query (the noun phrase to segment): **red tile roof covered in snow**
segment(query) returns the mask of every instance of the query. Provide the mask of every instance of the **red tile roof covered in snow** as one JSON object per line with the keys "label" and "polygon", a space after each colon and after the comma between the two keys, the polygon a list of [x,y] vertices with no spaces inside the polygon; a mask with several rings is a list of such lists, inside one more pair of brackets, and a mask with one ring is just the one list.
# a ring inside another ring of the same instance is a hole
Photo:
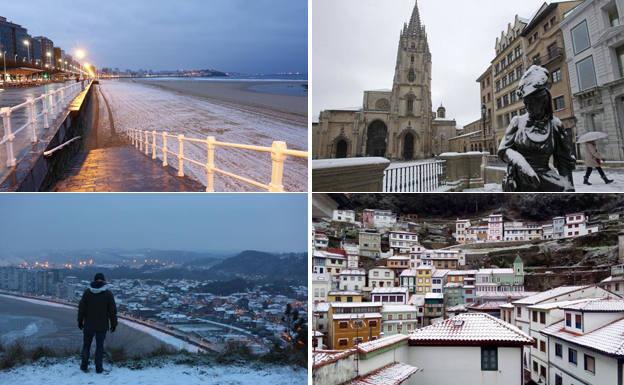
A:
{"label": "red tile roof covered in snow", "polygon": [[516,327],[492,316],[484,313],[465,313],[456,316],[433,325],[412,332],[409,336],[409,346],[521,346],[533,344],[534,339],[526,334]]}
{"label": "red tile roof covered in snow", "polygon": [[365,376],[363,376],[347,383],[349,385],[400,385],[410,378],[413,374],[417,372],[418,368],[402,363],[394,363],[372,372]]}

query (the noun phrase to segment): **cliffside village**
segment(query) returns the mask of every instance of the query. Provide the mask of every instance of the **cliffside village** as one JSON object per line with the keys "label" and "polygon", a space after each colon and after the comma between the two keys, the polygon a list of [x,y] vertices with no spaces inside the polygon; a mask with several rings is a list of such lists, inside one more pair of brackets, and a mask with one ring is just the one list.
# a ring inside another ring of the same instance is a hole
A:
{"label": "cliffside village", "polygon": [[[340,210],[328,195],[318,195],[313,202],[312,289],[314,306],[313,315],[313,376],[315,384],[456,384],[460,373],[465,384],[523,384],[527,382],[558,385],[620,383],[624,359],[624,233],[619,236],[619,265],[613,266],[610,277],[593,285],[564,286],[541,292],[524,291],[524,263],[519,256],[507,267],[467,268],[465,252],[460,248],[427,249],[420,244],[414,215],[398,215],[386,210]],[[573,213],[544,223],[504,222],[502,214],[493,214],[482,220],[457,219],[453,236],[458,244],[539,240],[579,237],[601,230],[584,213]]]}

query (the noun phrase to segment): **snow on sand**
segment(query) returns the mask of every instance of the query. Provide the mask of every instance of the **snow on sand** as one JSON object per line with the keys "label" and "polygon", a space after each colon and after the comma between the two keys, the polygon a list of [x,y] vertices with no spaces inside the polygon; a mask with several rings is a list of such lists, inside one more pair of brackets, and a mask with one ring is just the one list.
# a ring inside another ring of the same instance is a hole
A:
{"label": "snow on sand", "polygon": [[79,363],[76,359],[45,366],[38,364],[20,367],[7,371],[0,371],[0,384],[39,385],[43,384],[56,385],[82,385],[86,384],[97,385],[210,385],[214,384],[225,385],[253,384],[258,385],[279,385],[304,384],[308,381],[305,369],[294,369],[290,367],[283,367],[269,366],[259,371],[249,367],[224,366],[210,367],[192,367],[183,365],[167,364],[160,367],[145,368],[137,370],[115,367],[107,374],[95,374],[93,367],[89,373],[84,373],[79,370]]}
{"label": "snow on sand", "polygon": [[[152,86],[124,81],[103,81],[100,88],[110,104],[117,132],[130,128],[145,130],[166,131],[173,135],[183,134],[190,138],[204,139],[208,136],[215,136],[218,141],[270,147],[273,141],[283,141],[292,149],[307,150],[307,128],[290,121],[276,118],[268,114],[262,114],[215,103],[199,98],[157,88]],[[221,169],[268,184],[271,176],[271,154],[240,150],[217,148],[215,159],[216,165]],[[284,186],[287,191],[307,191],[307,160],[286,160],[284,175]],[[227,177],[215,175],[216,191],[254,191],[255,188]],[[196,143],[185,143],[185,156],[206,164],[206,145]],[[206,184],[206,173],[203,167],[191,166],[186,162],[185,171],[201,182]],[[168,149],[177,153],[177,141],[169,139]],[[169,161],[172,166],[177,166],[177,160],[170,154]],[[163,155],[158,151],[159,159]],[[158,138],[157,145],[162,142]]]}

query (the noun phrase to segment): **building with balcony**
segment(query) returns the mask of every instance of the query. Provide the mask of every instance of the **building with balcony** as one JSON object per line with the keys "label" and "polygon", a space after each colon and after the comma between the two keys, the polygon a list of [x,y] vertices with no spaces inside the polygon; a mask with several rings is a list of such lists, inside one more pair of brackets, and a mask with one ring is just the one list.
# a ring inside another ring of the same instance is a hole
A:
{"label": "building with balcony", "polygon": [[387,337],[396,334],[408,334],[421,327],[417,309],[414,305],[400,304],[384,304],[381,312],[382,316],[382,330],[384,337]]}
{"label": "building with balcony", "polygon": [[369,258],[378,259],[381,254],[381,234],[374,230],[363,230],[359,232],[359,248],[360,256]]}
{"label": "building with balcony", "polygon": [[404,231],[389,231],[389,240],[390,248],[399,253],[409,253],[412,246],[418,245],[418,234],[416,233]]}
{"label": "building with balcony", "polygon": [[592,300],[562,305],[560,309],[564,312],[564,319],[549,326],[541,331],[544,340],[548,341],[548,356],[549,369],[544,377],[540,375],[540,379],[545,378],[543,382],[556,385],[584,383],[591,384],[615,384],[622,381],[622,373],[624,369],[624,348],[622,338],[624,331],[624,300],[618,299],[596,299]]}
{"label": "building with balcony", "polygon": [[521,36],[526,40],[525,54],[528,65],[535,64],[545,68],[551,73],[551,86],[550,91],[553,99],[554,115],[561,120],[565,128],[572,131],[576,138],[576,124],[574,115],[571,90],[564,46],[564,38],[563,33],[559,25],[566,13],[582,3],[582,1],[563,1],[559,2],[544,3],[522,32]]}
{"label": "building with balcony", "polygon": [[513,22],[509,23],[506,31],[501,32],[501,36],[496,39],[495,51],[496,55],[491,64],[494,87],[494,113],[493,122],[496,133],[496,143],[500,143],[503,136],[511,121],[514,117],[525,113],[525,108],[522,100],[518,98],[516,92],[518,83],[528,66],[525,54],[525,39],[522,38],[522,32],[530,21],[516,15]]}
{"label": "building with balcony", "polygon": [[381,310],[383,305],[380,303],[369,302],[357,303],[351,303],[341,302],[339,303],[331,303],[328,312],[328,345],[329,349],[338,350],[344,350],[352,348],[364,342],[372,341],[378,339],[380,335],[382,318]]}
{"label": "building with balcony", "polygon": [[[624,25],[623,27],[624,6],[621,1],[610,0],[585,1],[566,14],[560,25],[563,35],[574,109],[577,120],[577,134],[581,135],[587,132],[598,131],[608,134],[608,139],[597,142],[598,150],[605,160],[624,160]],[[580,152],[581,159],[586,156],[583,148]]]}
{"label": "building with balcony", "polygon": [[356,218],[355,211],[353,210],[334,210],[332,220],[338,222],[354,223],[356,222]]}

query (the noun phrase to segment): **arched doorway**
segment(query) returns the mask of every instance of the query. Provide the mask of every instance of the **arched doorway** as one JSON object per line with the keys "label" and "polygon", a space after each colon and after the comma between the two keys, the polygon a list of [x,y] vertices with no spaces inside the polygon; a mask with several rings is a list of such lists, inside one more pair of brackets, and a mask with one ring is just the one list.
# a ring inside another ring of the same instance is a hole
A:
{"label": "arched doorway", "polygon": [[410,132],[408,132],[404,137],[403,152],[403,156],[404,160],[412,160],[414,157],[414,135]]}
{"label": "arched doorway", "polygon": [[336,143],[336,152],[335,157],[338,159],[346,158],[347,156],[347,151],[348,145],[346,141],[347,140],[341,139]]}
{"label": "arched doorway", "polygon": [[367,140],[367,145],[366,150],[367,156],[380,157],[386,157],[387,135],[387,127],[385,123],[379,120],[376,120],[370,124],[368,129]]}

